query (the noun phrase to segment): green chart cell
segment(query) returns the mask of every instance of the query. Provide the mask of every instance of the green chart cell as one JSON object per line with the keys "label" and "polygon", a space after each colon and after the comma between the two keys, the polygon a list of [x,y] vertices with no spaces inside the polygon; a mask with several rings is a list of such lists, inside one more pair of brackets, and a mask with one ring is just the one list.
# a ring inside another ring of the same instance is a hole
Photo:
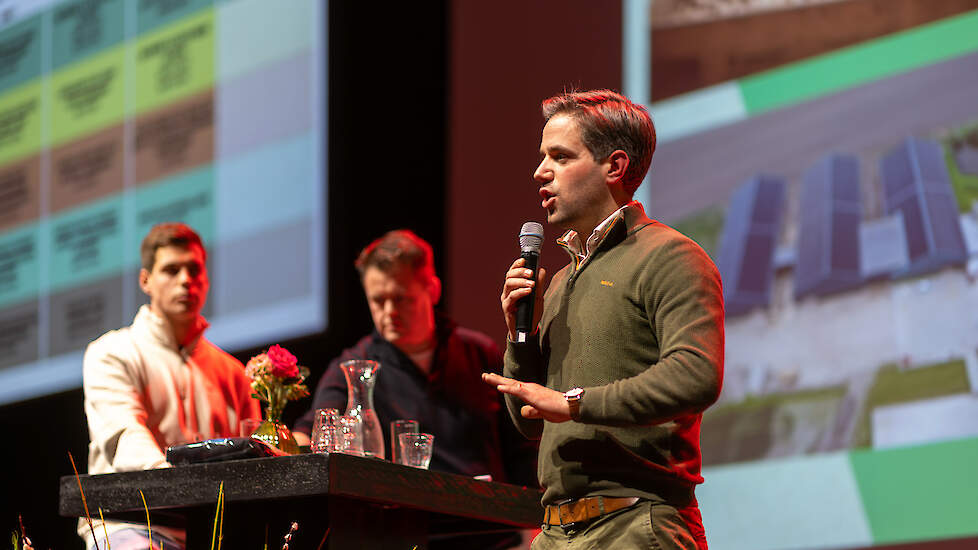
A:
{"label": "green chart cell", "polygon": [[79,63],[69,66],[54,74],[49,88],[51,96],[51,139],[55,146],[80,135],[84,135],[116,123],[124,117],[125,78],[124,74],[125,66],[124,47],[120,45]]}
{"label": "green chart cell", "polygon": [[42,70],[41,59],[42,20],[41,14],[12,25],[0,32],[0,95],[10,89],[39,77]]}
{"label": "green chart cell", "polygon": [[122,264],[123,235],[122,224],[123,202],[121,196],[117,195],[56,216],[51,219],[46,233],[43,237],[48,240],[50,253],[50,274],[51,290],[56,291],[90,282],[121,272]]}
{"label": "green chart cell", "polygon": [[138,114],[210,88],[215,81],[214,24],[213,10],[207,9],[198,14],[139,38],[136,43],[135,64],[135,109]]}
{"label": "green chart cell", "polygon": [[37,295],[39,291],[39,256],[38,252],[39,236],[39,225],[35,223],[20,227],[22,228],[0,234],[0,307],[24,301]]}
{"label": "green chart cell", "polygon": [[0,95],[0,166],[35,153],[41,148],[41,103],[42,89],[39,80],[34,82]]}
{"label": "green chart cell", "polygon": [[78,0],[60,3],[51,11],[47,12],[52,19],[52,63],[54,70],[78,61],[87,56],[96,54],[124,41],[124,30],[125,0]]}
{"label": "green chart cell", "polygon": [[213,0],[186,0],[180,1],[142,0],[137,3],[137,27],[140,34],[146,33],[183,18],[203,9],[210,8],[213,4]]}
{"label": "green chart cell", "polygon": [[849,454],[876,545],[920,540],[978,535],[978,438],[966,439],[912,447],[870,451],[855,451]]}
{"label": "green chart cell", "polygon": [[[141,236],[147,234],[150,228],[157,223],[175,221],[186,223],[196,230],[206,245],[213,244],[215,237],[215,224],[214,171],[211,164],[205,167],[187,172],[134,190],[132,214],[135,218],[129,226],[133,227],[133,234]],[[139,254],[137,249],[127,251],[126,265],[131,268],[139,266]]]}

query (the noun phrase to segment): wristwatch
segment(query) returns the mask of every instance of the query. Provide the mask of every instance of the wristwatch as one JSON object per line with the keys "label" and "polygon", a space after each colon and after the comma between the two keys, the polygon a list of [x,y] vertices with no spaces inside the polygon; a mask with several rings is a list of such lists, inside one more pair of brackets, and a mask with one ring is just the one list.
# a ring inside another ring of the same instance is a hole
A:
{"label": "wristwatch", "polygon": [[580,402],[584,394],[584,389],[579,387],[568,390],[563,395],[569,406],[571,419],[576,421],[580,421]]}

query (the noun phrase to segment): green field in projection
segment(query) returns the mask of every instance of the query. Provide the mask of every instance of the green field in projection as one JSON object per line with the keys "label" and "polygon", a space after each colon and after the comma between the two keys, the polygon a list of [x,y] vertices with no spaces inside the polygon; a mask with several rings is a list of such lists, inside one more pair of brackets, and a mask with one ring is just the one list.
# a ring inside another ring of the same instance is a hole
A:
{"label": "green field in projection", "polygon": [[850,454],[853,468],[875,543],[893,543],[906,541],[956,537],[978,534],[978,437],[921,446],[886,450],[855,451]]}
{"label": "green field in projection", "polygon": [[878,39],[784,67],[741,79],[740,85],[748,113],[754,114],[815,98],[972,52],[978,49],[978,10],[972,12]]}
{"label": "green field in projection", "polygon": [[213,10],[209,9],[140,37],[136,42],[135,65],[134,75],[135,83],[135,113],[140,114],[210,88],[215,80],[215,23]]}
{"label": "green field in projection", "polygon": [[663,143],[697,132],[704,132],[745,119],[750,116],[816,99],[950,59],[978,51],[978,10],[849,47],[708,88],[695,91],[650,105]]}

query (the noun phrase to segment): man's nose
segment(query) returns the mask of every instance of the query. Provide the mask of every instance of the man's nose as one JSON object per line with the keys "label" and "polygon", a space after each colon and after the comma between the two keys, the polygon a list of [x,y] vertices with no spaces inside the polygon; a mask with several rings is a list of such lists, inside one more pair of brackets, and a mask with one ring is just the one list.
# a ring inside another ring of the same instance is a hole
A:
{"label": "man's nose", "polygon": [[537,167],[533,174],[533,179],[540,183],[547,183],[552,180],[552,172],[547,165],[546,158]]}

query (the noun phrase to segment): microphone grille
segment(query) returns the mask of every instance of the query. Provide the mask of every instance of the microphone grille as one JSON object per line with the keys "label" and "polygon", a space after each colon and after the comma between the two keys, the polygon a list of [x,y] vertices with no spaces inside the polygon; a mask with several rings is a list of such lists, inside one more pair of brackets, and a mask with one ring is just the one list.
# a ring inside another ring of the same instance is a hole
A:
{"label": "microphone grille", "polygon": [[543,227],[539,222],[530,221],[523,224],[520,231],[519,238],[519,242],[521,250],[539,252],[542,246],[544,236]]}

